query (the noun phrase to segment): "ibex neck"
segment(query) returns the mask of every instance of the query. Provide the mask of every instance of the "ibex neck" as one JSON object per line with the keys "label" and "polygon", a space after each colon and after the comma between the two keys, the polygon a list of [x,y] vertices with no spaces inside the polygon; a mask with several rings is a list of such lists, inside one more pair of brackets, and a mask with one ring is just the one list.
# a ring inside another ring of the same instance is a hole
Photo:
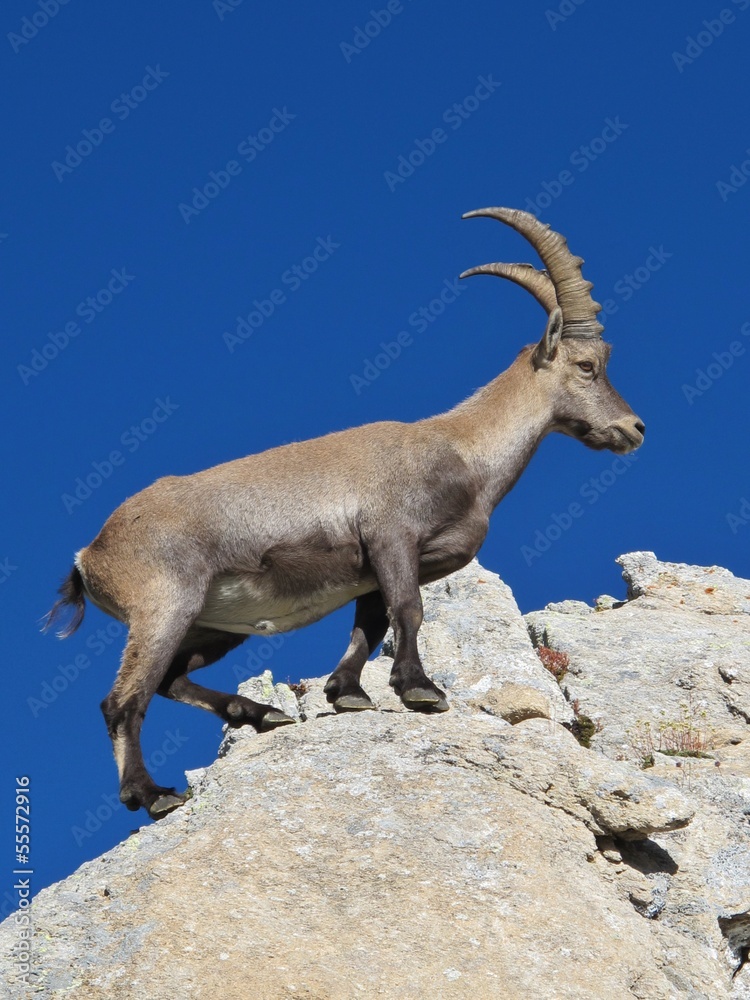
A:
{"label": "ibex neck", "polygon": [[483,494],[488,508],[492,510],[513,487],[552,425],[552,407],[541,391],[527,353],[523,353],[512,366],[466,401],[436,420],[445,422],[465,460],[484,484]]}

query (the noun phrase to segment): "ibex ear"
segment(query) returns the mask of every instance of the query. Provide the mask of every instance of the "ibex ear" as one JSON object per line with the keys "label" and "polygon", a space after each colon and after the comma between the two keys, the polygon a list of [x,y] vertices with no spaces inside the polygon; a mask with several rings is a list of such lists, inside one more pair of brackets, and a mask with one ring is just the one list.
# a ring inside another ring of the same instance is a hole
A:
{"label": "ibex ear", "polygon": [[554,307],[550,313],[544,335],[534,350],[532,357],[533,364],[535,369],[549,367],[556,354],[562,333],[563,327],[563,321],[562,310],[558,307]]}

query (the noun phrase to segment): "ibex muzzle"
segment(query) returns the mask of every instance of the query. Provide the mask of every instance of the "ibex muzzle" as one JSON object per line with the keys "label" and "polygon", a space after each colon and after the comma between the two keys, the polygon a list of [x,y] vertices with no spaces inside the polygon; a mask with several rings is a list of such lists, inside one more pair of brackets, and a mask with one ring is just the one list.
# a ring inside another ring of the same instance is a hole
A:
{"label": "ibex muzzle", "polygon": [[626,453],[642,444],[644,427],[605,378],[608,355],[595,314],[600,310],[563,238],[526,213],[497,207],[468,214],[495,217],[523,234],[539,253],[546,271],[522,264],[489,264],[465,273],[491,273],[513,280],[531,291],[550,314],[540,343],[523,349],[509,369],[450,412],[415,423],[377,423],[277,448],[185,477],[166,477],[128,500],[112,514],[94,541],[80,552],[47,621],[49,625],[65,604],[76,610],[64,634],[74,632],[83,618],[85,596],[129,627],[129,636],[114,687],[102,706],[119,771],[121,800],[131,809],[144,807],[157,819],[185,801],[174,789],[157,786],[146,770],[140,746],[140,728],[154,693],[212,711],[232,726],[250,725],[261,732],[293,721],[283,713],[239,695],[224,694],[196,685],[188,673],[216,661],[249,636],[289,631],[315,621],[352,600],[357,603],[349,647],[325,686],[327,698],[339,712],[374,708],[360,684],[361,670],[392,623],[396,652],[389,682],[408,709],[438,713],[448,709],[446,695],[425,674],[416,645],[422,618],[420,585],[447,575],[468,563],[482,545],[493,509],[516,482],[545,434],[555,430],[578,438],[588,446]]}

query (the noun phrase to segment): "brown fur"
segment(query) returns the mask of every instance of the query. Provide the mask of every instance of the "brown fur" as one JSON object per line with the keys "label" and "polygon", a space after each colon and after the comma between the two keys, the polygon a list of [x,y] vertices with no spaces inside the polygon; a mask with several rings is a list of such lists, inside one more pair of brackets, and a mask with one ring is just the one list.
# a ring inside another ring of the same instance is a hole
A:
{"label": "brown fur", "polygon": [[426,677],[417,650],[417,634],[423,617],[419,585],[442,577],[466,564],[483,544],[492,510],[514,485],[544,436],[553,430],[574,436],[589,446],[627,453],[643,441],[643,426],[606,379],[609,348],[600,338],[565,339],[561,309],[553,308],[541,342],[522,350],[510,368],[453,411],[412,424],[381,422],[279,447],[188,476],[164,478],[126,501],[108,519],[98,536],[80,552],[51,618],[67,603],[77,608],[68,635],[82,619],[83,591],[99,606],[131,627],[115,686],[102,706],[118,760],[122,799],[132,808],[144,806],[157,817],[183,801],[172,789],[158,788],[145,770],[139,744],[140,724],[154,692],[210,709],[232,725],[251,724],[258,730],[292,721],[265,705],[198,687],[186,678],[188,672],[218,659],[250,633],[284,631],[310,623],[353,599],[357,604],[350,646],[325,687],[329,699],[339,711],[372,707],[358,680],[363,666],[392,622],[396,649],[391,684],[408,707],[424,711],[445,711],[445,694]]}

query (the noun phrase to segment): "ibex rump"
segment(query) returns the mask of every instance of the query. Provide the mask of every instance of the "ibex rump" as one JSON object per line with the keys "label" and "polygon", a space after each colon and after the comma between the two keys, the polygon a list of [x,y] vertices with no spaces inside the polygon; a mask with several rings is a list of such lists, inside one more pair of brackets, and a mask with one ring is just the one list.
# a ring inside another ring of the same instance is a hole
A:
{"label": "ibex rump", "polygon": [[353,600],[357,601],[350,645],[325,686],[327,698],[339,712],[373,708],[359,682],[364,663],[383,639],[389,620],[394,629],[395,656],[390,683],[407,708],[435,713],[448,710],[445,694],[426,676],[416,646],[422,618],[420,586],[463,567],[483,544],[492,510],[514,485],[544,436],[554,430],[576,437],[590,447],[626,453],[642,444],[644,426],[606,380],[609,346],[603,342],[590,287],[563,238],[525,212],[493,207],[469,214],[496,218],[522,233],[538,251],[547,271],[519,264],[489,264],[464,274],[489,273],[512,279],[533,293],[550,315],[540,343],[523,349],[508,370],[451,411],[413,424],[382,422],[276,448],[186,477],[166,477],[122,503],[90,545],[80,551],[48,620],[52,621],[63,605],[75,605],[75,617],[63,634],[71,634],[83,619],[84,595],[130,628],[115,686],[102,705],[120,775],[120,798],[131,809],[142,807],[158,818],[185,801],[174,789],[157,786],[147,772],[140,747],[140,726],[154,693],[212,711],[232,726],[251,724],[258,732],[294,721],[274,708],[198,686],[188,678],[189,672],[217,660],[252,634],[284,632],[309,624]]}

